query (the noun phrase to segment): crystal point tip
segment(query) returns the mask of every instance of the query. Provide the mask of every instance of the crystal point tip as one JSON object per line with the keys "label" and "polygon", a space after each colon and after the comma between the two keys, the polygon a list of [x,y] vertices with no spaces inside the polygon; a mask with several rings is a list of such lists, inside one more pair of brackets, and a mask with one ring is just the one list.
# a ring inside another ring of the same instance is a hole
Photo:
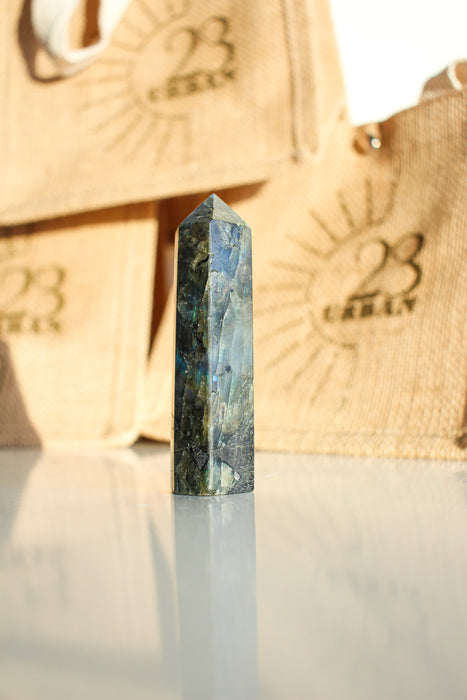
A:
{"label": "crystal point tip", "polygon": [[208,197],[179,225],[183,227],[191,225],[194,221],[221,221],[246,226],[242,218],[234,212],[217,194],[213,193]]}

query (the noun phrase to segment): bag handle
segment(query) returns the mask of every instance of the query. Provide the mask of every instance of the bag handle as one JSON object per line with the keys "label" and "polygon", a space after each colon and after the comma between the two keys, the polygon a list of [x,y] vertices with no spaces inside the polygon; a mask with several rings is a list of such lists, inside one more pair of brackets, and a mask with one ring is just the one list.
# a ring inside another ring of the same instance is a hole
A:
{"label": "bag handle", "polygon": [[76,49],[71,49],[69,36],[72,18],[81,0],[31,0],[31,20],[33,29],[37,38],[55,63],[59,76],[68,77],[82,70],[94,62],[109,44],[112,33],[132,0],[100,0],[98,14],[99,41],[92,45]]}
{"label": "bag handle", "polygon": [[[467,87],[467,61],[463,59],[452,62],[443,71],[432,77],[424,84],[422,92],[420,96],[420,102],[427,100],[453,90],[461,91]],[[382,134],[380,124],[369,124],[364,126],[355,127],[353,145],[356,151],[361,154],[366,154],[372,151],[381,149],[382,143]]]}
{"label": "bag handle", "polygon": [[448,91],[454,90],[461,91],[467,87],[467,61],[463,59],[452,62],[443,71],[432,77],[424,84],[422,93],[420,99],[421,101],[435,97]]}

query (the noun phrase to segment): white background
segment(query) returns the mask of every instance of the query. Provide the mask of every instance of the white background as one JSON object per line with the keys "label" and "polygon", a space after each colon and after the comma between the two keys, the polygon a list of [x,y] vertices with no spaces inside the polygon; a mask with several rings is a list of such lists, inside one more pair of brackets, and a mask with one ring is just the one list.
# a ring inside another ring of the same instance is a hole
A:
{"label": "white background", "polygon": [[452,62],[467,56],[467,2],[460,0],[425,1],[417,0],[351,0],[330,0],[331,7],[347,93],[350,118],[355,125],[381,121],[393,114],[417,103],[424,82]]}

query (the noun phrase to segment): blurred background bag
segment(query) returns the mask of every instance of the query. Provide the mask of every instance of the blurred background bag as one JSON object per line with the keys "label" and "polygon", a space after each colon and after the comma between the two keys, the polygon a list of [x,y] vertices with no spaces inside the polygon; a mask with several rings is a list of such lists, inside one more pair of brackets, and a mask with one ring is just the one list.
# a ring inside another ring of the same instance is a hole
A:
{"label": "blurred background bag", "polygon": [[128,206],[2,230],[0,237],[0,446],[28,446],[41,444],[78,443],[116,445],[129,444],[139,437],[152,305],[154,257],[156,242],[155,204],[147,203]]}
{"label": "blurred background bag", "polygon": [[[226,191],[220,194],[251,225],[253,236],[255,346],[255,427],[257,447],[262,449],[387,456],[463,458],[467,444],[467,339],[465,331],[467,276],[466,268],[467,186],[466,158],[467,90],[448,85],[433,98],[428,93],[418,106],[396,115],[377,127],[378,137],[368,138],[365,150],[354,148],[355,131],[341,115],[334,120],[318,158],[310,165],[290,165],[264,186]],[[169,308],[151,357],[145,434],[161,439],[169,439],[169,383],[173,316]]]}
{"label": "blurred background bag", "polygon": [[[0,191],[0,355],[0,445],[60,444],[74,442],[119,445],[134,442],[141,430],[143,389],[152,320],[152,336],[158,327],[173,264],[163,244],[156,246],[159,205],[138,203],[165,195],[242,183],[266,177],[292,158],[306,159],[316,150],[320,136],[343,93],[326,0],[278,0],[254,3],[213,0],[201,4],[185,0],[168,3],[157,0],[105,0],[82,3],[75,0],[10,0],[0,8],[3,111],[0,145],[3,173]],[[108,209],[99,209],[124,202],[137,203]],[[152,296],[157,251],[156,293]]]}
{"label": "blurred background bag", "polygon": [[[157,262],[155,303],[153,317],[153,340],[149,361],[143,432],[145,436],[160,440],[168,440],[170,432],[170,421],[172,376],[174,300],[171,286],[173,274],[174,234],[178,225],[211,191],[200,191],[195,194],[167,199],[160,202],[159,211],[159,240]],[[344,89],[329,8],[327,0],[307,0],[305,4],[310,21],[309,30],[311,36],[309,73],[312,79],[314,108],[314,128],[316,135],[316,149],[310,159],[316,163],[321,162],[323,149],[337,118],[345,109]],[[235,209],[239,210],[248,198],[253,198],[260,192],[262,185],[256,183],[226,191],[215,190]],[[253,231],[253,238],[266,235],[270,222],[267,201],[263,205],[259,199],[258,204],[259,231]],[[283,165],[275,170],[276,178],[282,169],[286,178],[288,172]],[[284,201],[284,213],[287,207]]]}
{"label": "blurred background bag", "polygon": [[[463,328],[467,302],[465,273],[466,173],[464,64],[429,81],[420,104],[368,129],[352,129],[345,114],[342,83],[326,0],[286,0],[253,3],[210,0],[206,3],[121,0],[114,6],[115,30],[100,21],[110,1],[61,4],[78,8],[71,17],[54,15],[58,2],[10,0],[0,11],[5,104],[1,145],[4,170],[0,192],[0,224],[7,225],[0,239],[1,445],[73,442],[128,444],[142,431],[149,437],[167,440],[170,428],[173,317],[170,293],[174,232],[179,222],[214,189],[252,226],[254,242],[256,381],[256,435],[258,448],[348,454],[464,458],[467,444],[467,348]],[[170,196],[157,204],[135,204],[88,213],[101,207]],[[83,66],[72,62],[78,45],[87,45]],[[152,345],[143,406],[146,357],[151,337]]]}
{"label": "blurred background bag", "polygon": [[[305,158],[316,149],[318,127],[323,115],[318,112],[312,41],[323,42],[313,24],[324,0],[207,0],[202,3],[189,0],[105,0],[80,3],[76,0],[9,0],[0,6],[0,71],[3,75],[0,152],[3,174],[0,186],[0,223],[13,224],[182,193],[219,188],[267,178],[283,162],[296,157]],[[84,44],[86,70],[75,75],[65,59]],[[98,39],[105,23],[102,16],[113,12],[116,29],[103,42]],[[336,62],[327,69],[330,80],[340,80]],[[118,22],[125,5],[127,10]]]}

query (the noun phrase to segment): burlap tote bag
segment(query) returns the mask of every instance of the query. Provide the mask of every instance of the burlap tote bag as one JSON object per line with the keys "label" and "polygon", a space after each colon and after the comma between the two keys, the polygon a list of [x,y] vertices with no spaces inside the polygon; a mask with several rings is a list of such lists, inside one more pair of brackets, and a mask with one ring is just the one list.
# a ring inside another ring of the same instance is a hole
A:
{"label": "burlap tote bag", "polygon": [[[0,144],[4,175],[0,192],[0,222],[28,221],[158,194],[161,183],[171,189],[170,178],[184,190],[208,182],[220,184],[262,175],[282,160],[311,151],[319,124],[326,122],[335,91],[342,89],[335,62],[316,61],[329,50],[329,32],[315,32],[329,21],[326,3],[321,0],[254,4],[218,2],[195,6],[192,2],[166,3],[134,0],[123,17],[125,0],[79,3],[75,0],[19,2],[12,0],[0,9],[0,61],[5,65],[3,127]],[[63,444],[72,442],[119,445],[131,442],[139,435],[144,371],[148,347],[157,225],[154,205],[139,204],[2,229],[0,239],[0,445]],[[221,85],[213,74],[228,55],[230,62]],[[163,279],[163,249],[159,249],[157,277]],[[126,95],[133,106],[132,115],[118,102]],[[197,149],[184,160],[187,138]],[[200,88],[192,91],[185,74],[191,78]],[[75,48],[84,33],[86,49]],[[141,103],[135,89],[144,91],[146,103]],[[319,101],[314,100],[315,85],[320,85]],[[100,40],[93,44],[93,32],[99,32]],[[158,320],[159,294],[153,319]],[[315,41],[309,46],[312,27]],[[181,92],[168,94],[177,85]]]}
{"label": "burlap tote bag", "polygon": [[139,204],[1,230],[0,235],[0,446],[56,445],[63,443],[122,445],[135,441],[140,429],[152,303],[154,256],[156,245],[155,204]]}
{"label": "burlap tote bag", "polygon": [[[257,191],[227,191],[221,194],[251,226],[253,231],[254,278],[256,445],[263,449],[410,457],[463,458],[467,447],[467,340],[464,323],[467,310],[466,243],[467,209],[466,134],[467,120],[467,89],[451,89],[379,124],[380,140],[361,154],[352,146],[355,134],[343,118],[336,119],[320,154],[311,166],[291,166]],[[147,434],[160,439],[169,438],[170,416],[169,364],[173,317],[168,308],[160,339],[156,339],[148,395]]]}
{"label": "burlap tote bag", "polygon": [[9,0],[0,6],[0,69],[3,106],[0,117],[2,177],[0,188],[0,223],[11,224],[188,192],[224,187],[263,179],[272,174],[280,163],[293,157],[305,158],[315,149],[317,126],[323,115],[317,112],[312,72],[313,42],[323,41],[314,34],[314,25],[325,8],[323,0],[208,0],[200,4],[187,0],[105,0],[80,3],[76,0]]}

